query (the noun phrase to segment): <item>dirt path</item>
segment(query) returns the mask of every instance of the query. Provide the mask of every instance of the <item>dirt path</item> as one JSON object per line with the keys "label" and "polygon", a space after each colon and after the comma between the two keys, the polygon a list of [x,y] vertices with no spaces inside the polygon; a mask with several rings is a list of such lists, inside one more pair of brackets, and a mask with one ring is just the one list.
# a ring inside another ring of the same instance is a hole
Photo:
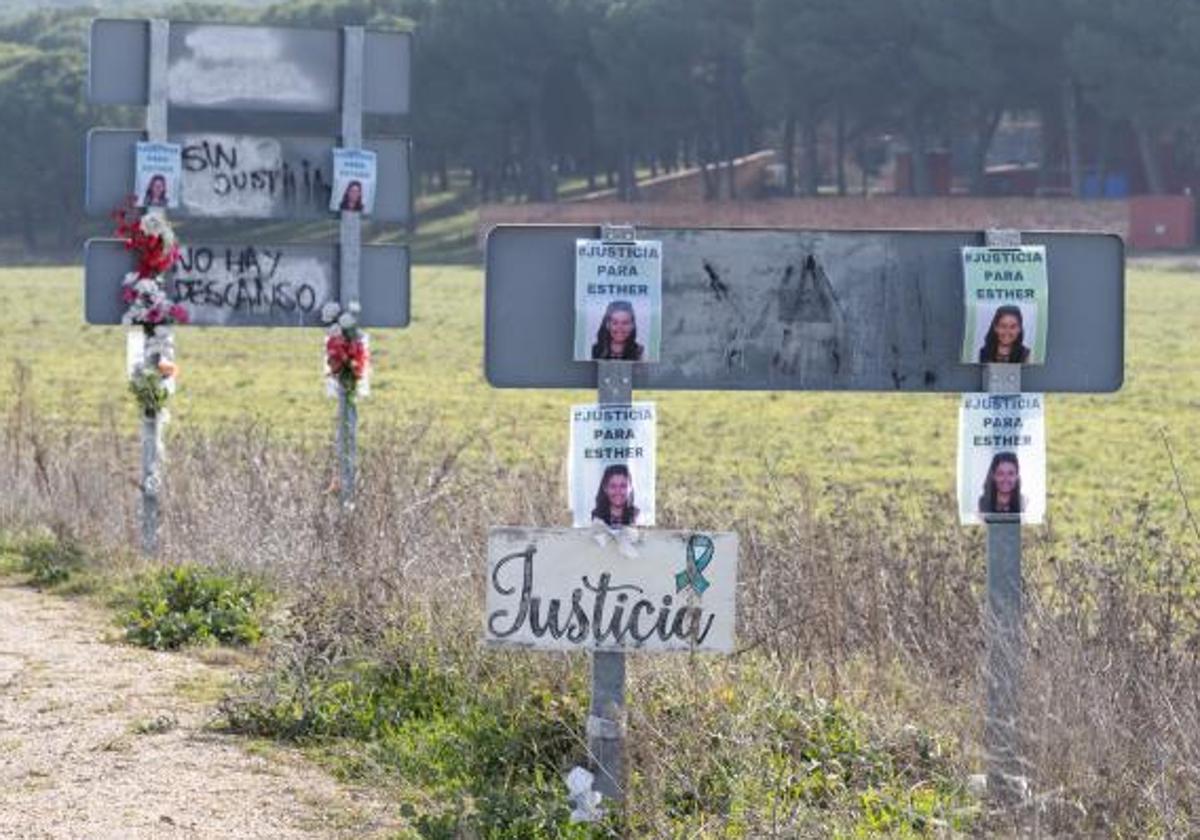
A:
{"label": "dirt path", "polygon": [[0,837],[135,840],[146,838],[384,838],[399,828],[385,816],[388,807],[361,792],[347,790],[288,750],[255,750],[246,740],[205,730],[213,715],[212,696],[225,678],[223,671],[188,655],[156,653],[109,642],[114,630],[105,615],[80,603],[0,582]]}

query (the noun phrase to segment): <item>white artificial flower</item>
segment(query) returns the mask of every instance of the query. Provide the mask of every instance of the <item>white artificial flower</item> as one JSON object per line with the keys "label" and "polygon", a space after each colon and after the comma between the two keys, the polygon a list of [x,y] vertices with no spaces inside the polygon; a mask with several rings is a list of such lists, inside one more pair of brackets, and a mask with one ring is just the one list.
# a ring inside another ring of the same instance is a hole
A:
{"label": "white artificial flower", "polygon": [[342,337],[343,333],[342,328],[336,323],[331,326],[328,332],[329,335],[335,337]]}
{"label": "white artificial flower", "polygon": [[173,229],[164,216],[158,213],[148,213],[141,218],[139,225],[143,232],[150,236],[156,236],[161,237],[165,249],[169,250],[176,244],[176,238]]}
{"label": "white artificial flower", "polygon": [[170,232],[170,228],[165,219],[156,213],[148,213],[142,216],[139,225],[142,231],[149,236],[162,236]]}
{"label": "white artificial flower", "polygon": [[348,310],[352,315],[356,315],[360,313],[361,309],[361,306],[358,300],[352,300],[348,305]]}
{"label": "white artificial flower", "polygon": [[136,284],[139,279],[139,275],[136,271],[132,271],[125,274],[122,283],[123,286]]}
{"label": "white artificial flower", "polygon": [[331,323],[337,319],[340,313],[340,306],[335,302],[330,301],[322,307],[320,314],[321,320],[326,323]]}
{"label": "white artificial flower", "polygon": [[160,290],[159,284],[153,279],[145,278],[137,281],[134,285],[135,293],[151,295]]}
{"label": "white artificial flower", "polygon": [[348,313],[343,313],[337,320],[338,324],[344,329],[349,329],[355,326],[356,320],[352,314]]}

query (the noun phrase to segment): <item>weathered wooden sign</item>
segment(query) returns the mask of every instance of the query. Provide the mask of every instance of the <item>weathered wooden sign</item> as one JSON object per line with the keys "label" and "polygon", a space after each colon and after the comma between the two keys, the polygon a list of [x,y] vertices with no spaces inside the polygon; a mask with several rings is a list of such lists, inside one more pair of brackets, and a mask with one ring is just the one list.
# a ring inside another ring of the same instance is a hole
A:
{"label": "weathered wooden sign", "polygon": [[[184,243],[179,262],[169,279],[169,292],[174,301],[187,305],[191,324],[206,326],[231,326],[298,327],[321,326],[320,313],[326,303],[339,301],[338,246],[330,244],[272,244]],[[361,303],[360,324],[369,327],[403,327],[409,322],[409,255],[406,246],[374,245],[362,247],[359,298]],[[90,324],[119,324],[125,309],[121,297],[121,281],[134,264],[120,239],[92,239],[85,245],[85,318]]]}
{"label": "weathered wooden sign", "polygon": [[732,651],[734,643],[738,547],[737,534],[684,531],[645,531],[616,537],[603,530],[500,528],[489,531],[485,639],[492,644],[552,650],[641,650]]}
{"label": "weathered wooden sign", "polygon": [[[340,30],[171,22],[169,37],[167,75],[168,103],[172,108],[258,112],[335,113],[341,106],[341,71],[344,48]],[[88,99],[99,105],[145,105],[149,99],[150,22],[145,20],[95,19],[91,29]],[[411,41],[410,33],[367,30],[363,54],[363,112],[379,114],[403,114],[408,112]]]}
{"label": "weathered wooden sign", "polygon": [[[337,138],[275,137],[192,132],[169,135],[172,142],[182,146],[182,187],[179,207],[171,210],[173,216],[191,217],[303,219],[334,219],[329,207],[333,180],[333,151]],[[105,215],[124,200],[134,184],[135,148],[145,133],[135,130],[95,129],[88,133],[86,211],[93,215]],[[366,140],[363,147],[377,154],[377,178],[373,220],[408,224],[412,219],[410,143],[407,138],[379,138]]]}
{"label": "weathered wooden sign", "polygon": [[[638,228],[638,238],[662,241],[662,332],[660,361],[652,365],[634,365],[633,386],[652,389],[973,391],[979,388],[980,367],[961,362],[964,316],[961,247],[983,244],[980,232],[835,232],[738,229],[691,230]],[[596,238],[596,226],[497,226],[487,238],[485,364],[488,381],[497,387],[586,388],[596,384],[593,365],[574,361],[576,239]],[[1044,245],[1054,278],[1048,318],[1056,325],[1046,340],[1045,365],[1023,371],[1023,388],[1036,391],[1105,392],[1119,389],[1123,379],[1124,253],[1119,237],[1099,234],[1025,234],[1023,243]]]}

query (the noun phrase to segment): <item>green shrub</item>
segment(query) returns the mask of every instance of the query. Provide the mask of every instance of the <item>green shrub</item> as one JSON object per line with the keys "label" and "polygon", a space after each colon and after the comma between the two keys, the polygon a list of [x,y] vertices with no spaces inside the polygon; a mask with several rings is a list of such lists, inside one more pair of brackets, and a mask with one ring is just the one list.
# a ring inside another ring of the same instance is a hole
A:
{"label": "green shrub", "polygon": [[77,542],[69,538],[57,538],[47,535],[31,538],[19,547],[22,558],[20,570],[31,575],[31,583],[38,587],[47,588],[61,584],[68,580],[73,572],[78,571],[84,564],[85,554]]}
{"label": "green shrub", "polygon": [[133,605],[121,615],[127,639],[136,644],[158,650],[175,649],[187,644],[214,643],[233,645],[253,644],[261,638],[262,630],[259,614],[266,597],[259,586],[249,578],[221,573],[200,566],[186,565],[158,571],[142,578],[132,597]]}
{"label": "green shrub", "polygon": [[570,824],[564,773],[584,758],[583,733],[587,698],[582,678],[562,682],[542,677],[512,657],[489,657],[489,672],[466,675],[408,639],[409,650],[391,651],[386,660],[343,662],[294,673],[261,693],[227,700],[222,708],[234,729],[252,734],[295,739],[318,747],[340,777],[361,782],[381,776],[399,788],[394,794],[420,837],[450,840],[464,836],[504,840],[612,837],[612,828]]}

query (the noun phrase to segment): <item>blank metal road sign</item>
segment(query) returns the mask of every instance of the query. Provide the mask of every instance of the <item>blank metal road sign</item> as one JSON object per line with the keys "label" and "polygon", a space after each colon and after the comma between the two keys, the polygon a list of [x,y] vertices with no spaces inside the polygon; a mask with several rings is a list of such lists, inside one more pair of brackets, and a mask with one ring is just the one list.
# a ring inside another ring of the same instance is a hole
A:
{"label": "blank metal road sign", "polygon": [[[637,238],[663,241],[661,362],[633,365],[636,389],[816,390],[958,392],[978,390],[981,368],[960,362],[965,324],[961,246],[984,244],[983,232],[901,232],[638,228]],[[485,367],[488,381],[499,388],[594,388],[595,364],[573,361],[575,241],[600,238],[600,228],[591,226],[496,226],[488,237],[486,259]],[[1023,367],[1022,390],[1041,392],[1111,392],[1123,382],[1124,245],[1116,235],[1076,233],[1026,233],[1022,243],[1045,245],[1049,284],[1049,325],[1045,365]]]}
{"label": "blank metal road sign", "polygon": [[[342,35],[339,29],[322,29],[171,22],[168,55],[169,106],[180,109],[327,114],[339,111],[341,100]],[[88,100],[98,105],[143,105],[148,97],[149,20],[96,19],[91,28]],[[408,113],[412,35],[403,32],[366,30],[363,60],[363,111],[369,114],[398,115]]]}

